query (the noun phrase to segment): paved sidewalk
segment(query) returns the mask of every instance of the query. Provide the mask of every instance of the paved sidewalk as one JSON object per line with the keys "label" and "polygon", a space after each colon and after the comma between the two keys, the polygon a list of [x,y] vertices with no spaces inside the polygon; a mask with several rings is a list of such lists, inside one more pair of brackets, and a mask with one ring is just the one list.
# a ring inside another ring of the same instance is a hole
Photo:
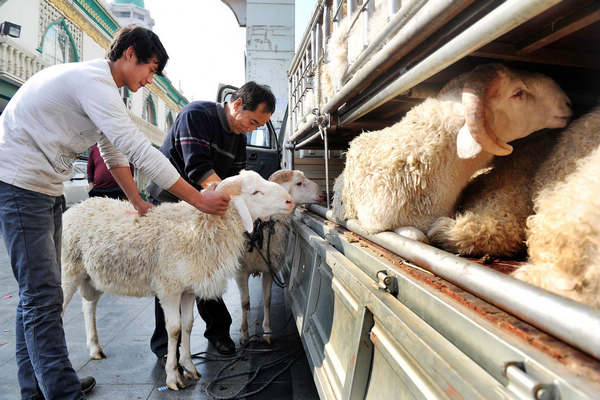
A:
{"label": "paved sidewalk", "polygon": [[[87,397],[92,400],[170,399],[209,399],[205,389],[225,361],[203,363],[200,359],[194,359],[201,376],[198,382],[186,382],[187,387],[177,392],[164,389],[165,381],[165,372],[148,346],[154,325],[154,304],[152,298],[131,298],[103,295],[98,306],[98,328],[100,341],[108,358],[100,361],[90,360],[85,343],[85,334],[80,296],[76,294],[66,310],[64,323],[71,361],[79,376],[94,376],[97,381],[96,389]],[[0,400],[14,400],[20,398],[16,375],[14,328],[18,289],[0,236]],[[264,350],[275,349],[274,352],[254,352],[228,369],[227,374],[243,372],[302,348],[289,309],[285,304],[282,290],[274,286],[272,302],[272,327],[274,331],[273,346],[258,342],[254,346]],[[264,390],[249,399],[290,400],[312,400],[318,397],[306,359],[303,353],[290,369],[277,378]],[[255,278],[250,281],[251,307],[249,323],[250,333],[260,332],[262,320],[262,304],[260,278]],[[239,328],[241,313],[238,291],[234,282],[230,281],[224,299],[233,318],[231,333],[234,340],[239,347]],[[204,322],[196,313],[194,328],[192,332],[192,353],[213,351],[203,336]],[[234,393],[248,377],[240,377],[216,385],[222,395]],[[280,365],[260,374],[248,391],[256,390],[284,366]]]}

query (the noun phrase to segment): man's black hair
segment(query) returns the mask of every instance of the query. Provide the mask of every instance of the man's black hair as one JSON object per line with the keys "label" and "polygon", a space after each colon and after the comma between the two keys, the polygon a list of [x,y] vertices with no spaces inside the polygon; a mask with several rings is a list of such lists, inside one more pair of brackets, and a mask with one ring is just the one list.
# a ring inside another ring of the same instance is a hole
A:
{"label": "man's black hair", "polygon": [[242,99],[242,105],[244,110],[255,111],[260,103],[265,103],[265,112],[272,114],[275,110],[276,99],[268,85],[260,85],[253,81],[249,81],[241,87],[232,95],[231,100],[232,102],[240,98]]}
{"label": "man's black hair", "polygon": [[107,56],[111,61],[117,61],[129,47],[133,47],[139,63],[149,63],[152,58],[156,57],[158,61],[158,67],[156,73],[161,75],[169,57],[158,36],[152,31],[142,27],[131,25],[122,28],[117,32],[112,42],[108,51]]}

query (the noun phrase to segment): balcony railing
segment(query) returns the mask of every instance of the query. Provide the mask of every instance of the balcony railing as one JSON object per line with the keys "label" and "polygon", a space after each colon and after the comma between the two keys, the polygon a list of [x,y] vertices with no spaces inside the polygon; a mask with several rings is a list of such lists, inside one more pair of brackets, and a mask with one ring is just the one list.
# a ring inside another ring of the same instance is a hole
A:
{"label": "balcony railing", "polygon": [[41,57],[22,48],[14,41],[7,37],[0,37],[0,78],[7,80],[18,86],[22,84],[35,73],[49,65],[43,61]]}

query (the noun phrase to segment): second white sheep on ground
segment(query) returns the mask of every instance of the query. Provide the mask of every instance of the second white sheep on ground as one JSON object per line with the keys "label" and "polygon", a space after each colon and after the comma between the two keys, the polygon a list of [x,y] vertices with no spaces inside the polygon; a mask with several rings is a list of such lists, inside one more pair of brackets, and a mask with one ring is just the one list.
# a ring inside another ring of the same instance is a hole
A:
{"label": "second white sheep on ground", "polygon": [[[241,342],[245,343],[249,338],[248,329],[248,315],[250,308],[250,300],[248,286],[248,280],[251,275],[262,274],[263,316],[263,339],[270,344],[271,338],[270,307],[273,278],[271,274],[279,271],[284,262],[287,242],[291,228],[291,215],[278,215],[271,218],[271,224],[264,229],[273,229],[273,233],[264,232],[262,249],[254,248],[250,251],[246,250],[241,259],[241,267],[236,275],[236,281],[239,289],[242,308],[242,320],[240,329],[241,335]],[[296,205],[319,202],[323,199],[323,192],[316,183],[305,177],[303,172],[296,170],[280,170],[271,175],[269,180],[279,184],[290,194]],[[268,259],[272,266],[271,271],[262,256]]]}

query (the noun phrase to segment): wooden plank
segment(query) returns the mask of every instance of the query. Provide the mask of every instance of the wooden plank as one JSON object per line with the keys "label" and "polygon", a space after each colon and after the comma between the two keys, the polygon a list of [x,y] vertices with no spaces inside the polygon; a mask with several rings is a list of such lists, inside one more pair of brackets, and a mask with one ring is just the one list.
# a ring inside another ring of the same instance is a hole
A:
{"label": "wooden plank", "polygon": [[535,40],[521,48],[517,53],[522,55],[532,53],[546,46],[594,23],[600,20],[600,4],[594,1],[592,5],[563,20],[559,20],[546,28],[539,34]]}
{"label": "wooden plank", "polygon": [[533,54],[517,54],[518,50],[514,45],[503,43],[491,43],[472,53],[471,56],[506,60],[507,61],[521,61],[542,64],[557,65],[586,68],[600,70],[600,56],[596,54],[577,52],[571,52],[548,49],[541,49]]}

